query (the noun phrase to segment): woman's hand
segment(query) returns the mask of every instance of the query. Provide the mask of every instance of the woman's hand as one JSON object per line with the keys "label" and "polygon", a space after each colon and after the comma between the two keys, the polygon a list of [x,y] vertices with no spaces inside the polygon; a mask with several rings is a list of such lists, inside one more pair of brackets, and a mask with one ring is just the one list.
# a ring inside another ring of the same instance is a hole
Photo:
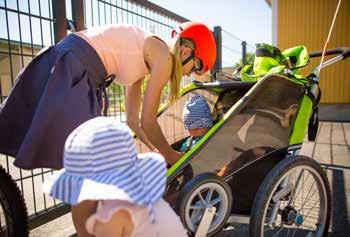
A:
{"label": "woman's hand", "polygon": [[166,160],[168,164],[172,165],[176,163],[185,153],[179,152],[173,150],[173,152],[165,157]]}
{"label": "woman's hand", "polygon": [[153,148],[151,151],[156,153],[160,153],[158,149],[157,148]]}

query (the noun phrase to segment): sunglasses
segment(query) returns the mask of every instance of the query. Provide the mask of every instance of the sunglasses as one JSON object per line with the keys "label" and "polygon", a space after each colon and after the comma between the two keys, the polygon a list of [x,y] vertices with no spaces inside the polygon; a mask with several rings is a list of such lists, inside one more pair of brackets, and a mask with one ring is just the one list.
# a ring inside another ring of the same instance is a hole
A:
{"label": "sunglasses", "polygon": [[182,64],[183,66],[189,62],[189,61],[193,59],[194,61],[194,65],[190,72],[190,73],[195,72],[197,74],[201,74],[201,72],[203,68],[202,61],[198,59],[193,55],[195,54],[191,54],[189,57],[184,60]]}
{"label": "sunglasses", "polygon": [[194,65],[190,72],[192,73],[193,72],[197,74],[201,74],[203,68],[202,61],[198,59],[197,60],[194,56]]}

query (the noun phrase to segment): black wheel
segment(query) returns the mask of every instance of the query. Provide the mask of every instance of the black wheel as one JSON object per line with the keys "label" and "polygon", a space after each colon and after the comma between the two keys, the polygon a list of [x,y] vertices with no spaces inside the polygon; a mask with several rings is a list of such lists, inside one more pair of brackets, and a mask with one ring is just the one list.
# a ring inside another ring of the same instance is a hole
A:
{"label": "black wheel", "polygon": [[0,236],[5,237],[24,237],[28,236],[28,218],[27,209],[22,195],[16,184],[8,173],[0,166],[0,214]]}
{"label": "black wheel", "polygon": [[209,228],[208,235],[206,236],[211,236],[220,231],[226,223],[231,211],[232,203],[232,193],[230,188],[222,178],[212,173],[204,173],[197,176],[188,182],[180,192],[177,200],[175,208],[182,222],[191,235],[195,233],[204,213],[205,209],[212,206],[216,206],[216,212]]}
{"label": "black wheel", "polygon": [[318,163],[313,159],[303,156],[294,156],[285,159],[277,164],[268,174],[264,179],[256,194],[251,212],[250,225],[250,237],[275,236],[273,237],[281,236],[286,237],[291,236],[295,237],[300,236],[307,237],[316,236],[318,237],[327,236],[330,223],[332,204],[330,186],[326,174]]}

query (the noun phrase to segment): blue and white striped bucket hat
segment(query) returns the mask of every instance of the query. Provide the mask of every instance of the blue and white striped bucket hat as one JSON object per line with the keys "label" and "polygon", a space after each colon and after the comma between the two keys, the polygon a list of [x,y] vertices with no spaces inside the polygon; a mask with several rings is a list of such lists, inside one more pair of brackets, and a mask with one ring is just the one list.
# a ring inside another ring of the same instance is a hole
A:
{"label": "blue and white striped bucket hat", "polygon": [[156,153],[146,153],[137,155],[133,139],[127,126],[118,123],[113,119],[105,117],[97,117],[84,123],[74,130],[68,137],[65,144],[64,153],[64,168],[59,171],[49,178],[44,184],[44,191],[53,197],[61,200],[66,203],[73,205],[86,200],[124,200],[133,203],[150,207],[163,196],[165,190],[166,174],[166,165],[163,157]]}
{"label": "blue and white striped bucket hat", "polygon": [[212,121],[210,109],[206,101],[203,96],[199,95],[194,95],[196,96],[191,97],[185,104],[182,117],[183,117],[184,126],[187,129],[210,128],[212,125]]}

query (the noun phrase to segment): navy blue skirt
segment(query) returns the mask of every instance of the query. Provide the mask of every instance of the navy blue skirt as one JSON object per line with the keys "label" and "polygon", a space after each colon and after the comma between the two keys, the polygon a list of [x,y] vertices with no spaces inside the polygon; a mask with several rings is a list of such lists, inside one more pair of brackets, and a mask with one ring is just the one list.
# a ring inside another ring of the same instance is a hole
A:
{"label": "navy blue skirt", "polygon": [[43,50],[21,71],[17,77],[16,82],[9,96],[0,107],[0,153],[15,157],[14,163],[17,167],[26,169],[41,168],[48,168],[59,169],[63,167],[63,152],[65,140],[71,131],[82,123],[101,114],[103,107],[103,93],[105,86],[106,71],[97,53],[88,43],[78,36],[71,34],[56,45]]}

